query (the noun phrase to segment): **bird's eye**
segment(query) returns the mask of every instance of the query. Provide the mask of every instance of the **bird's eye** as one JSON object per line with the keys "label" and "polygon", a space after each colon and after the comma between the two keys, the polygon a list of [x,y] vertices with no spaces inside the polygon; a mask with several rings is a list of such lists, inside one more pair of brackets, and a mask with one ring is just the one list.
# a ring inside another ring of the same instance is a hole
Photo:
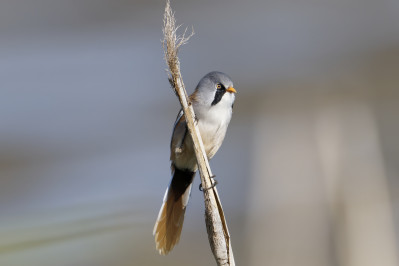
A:
{"label": "bird's eye", "polygon": [[216,88],[219,89],[223,88],[222,87],[222,85],[220,84],[216,84]]}

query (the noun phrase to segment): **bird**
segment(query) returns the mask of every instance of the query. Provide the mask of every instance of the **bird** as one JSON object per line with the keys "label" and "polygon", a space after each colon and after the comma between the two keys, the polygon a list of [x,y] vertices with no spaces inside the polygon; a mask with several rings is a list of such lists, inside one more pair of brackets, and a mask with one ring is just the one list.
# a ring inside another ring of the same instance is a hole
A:
{"label": "bird", "polygon": [[[186,208],[188,203],[195,174],[198,168],[192,140],[188,130],[183,110],[180,110],[174,124],[170,147],[170,154],[172,178],[164,195],[163,202],[158,215],[153,231],[155,238],[156,248],[162,256],[169,253],[179,241],[183,225]],[[214,71],[205,75],[199,82],[193,93],[189,96],[189,100],[193,106],[195,117],[208,159],[211,159],[219,149],[225,137],[228,126],[231,120],[236,91],[233,85],[231,78],[222,72]]]}

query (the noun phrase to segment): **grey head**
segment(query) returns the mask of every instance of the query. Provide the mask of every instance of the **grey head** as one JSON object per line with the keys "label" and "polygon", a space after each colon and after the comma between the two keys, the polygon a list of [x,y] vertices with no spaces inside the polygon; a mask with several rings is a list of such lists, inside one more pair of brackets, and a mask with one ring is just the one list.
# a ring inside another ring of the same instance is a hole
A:
{"label": "grey head", "polygon": [[232,105],[234,101],[234,93],[236,93],[234,88],[233,83],[229,76],[221,72],[214,71],[207,74],[202,78],[198,84],[194,93],[195,97],[197,101],[208,106],[213,106],[221,102],[222,98],[226,98],[225,100],[232,103],[229,105]]}

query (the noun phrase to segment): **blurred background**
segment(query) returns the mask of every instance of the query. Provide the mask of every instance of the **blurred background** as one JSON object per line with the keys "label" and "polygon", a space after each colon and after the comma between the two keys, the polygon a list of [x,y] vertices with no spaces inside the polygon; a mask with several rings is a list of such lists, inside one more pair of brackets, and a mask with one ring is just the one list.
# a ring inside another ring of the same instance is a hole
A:
{"label": "blurred background", "polygon": [[[399,215],[399,2],[395,0],[298,0],[246,0],[191,1],[173,0],[172,4],[179,24],[194,28],[196,34],[180,52],[183,78],[190,94],[202,76],[213,70],[223,71],[232,77],[238,92],[233,117],[223,146],[210,163],[219,183],[218,187],[229,225],[237,265],[310,266],[398,266]],[[199,265],[215,265],[206,234],[202,193],[193,189],[180,243],[169,256],[159,256],[155,249],[152,231],[170,175],[169,164],[169,140],[179,104],[168,84],[161,42],[164,1],[101,0],[1,0],[0,8],[0,266]],[[194,188],[200,183],[197,176]]]}

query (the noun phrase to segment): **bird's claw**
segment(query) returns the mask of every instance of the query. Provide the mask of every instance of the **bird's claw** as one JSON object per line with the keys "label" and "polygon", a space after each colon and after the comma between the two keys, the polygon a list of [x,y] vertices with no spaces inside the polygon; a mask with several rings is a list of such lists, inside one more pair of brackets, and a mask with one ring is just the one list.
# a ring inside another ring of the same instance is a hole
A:
{"label": "bird's claw", "polygon": [[204,191],[214,188],[218,183],[218,182],[215,178],[216,176],[214,175],[212,176],[211,177],[211,181],[212,179],[213,183],[210,187],[206,188],[204,188],[202,187],[202,183],[200,183],[199,188],[200,191]]}

